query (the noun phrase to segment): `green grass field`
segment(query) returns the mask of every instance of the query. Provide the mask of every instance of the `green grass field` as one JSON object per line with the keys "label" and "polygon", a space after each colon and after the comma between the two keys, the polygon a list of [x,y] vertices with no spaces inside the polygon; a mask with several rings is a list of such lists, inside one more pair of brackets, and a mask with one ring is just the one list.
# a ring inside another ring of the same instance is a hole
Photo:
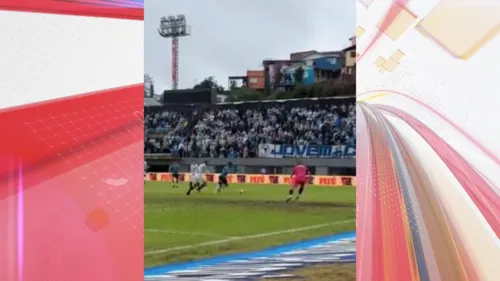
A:
{"label": "green grass field", "polygon": [[[232,184],[217,195],[212,194],[215,185],[211,184],[200,193],[194,192],[190,196],[186,196],[187,184],[183,184],[177,189],[172,188],[172,184],[165,182],[146,182],[145,187],[144,221],[145,233],[145,265],[150,266],[210,257],[223,254],[236,253],[259,250],[278,245],[342,232],[355,230],[355,187],[324,187],[308,186],[300,200],[296,202],[285,203],[289,185],[264,185]],[[244,194],[239,194],[242,188]]]}

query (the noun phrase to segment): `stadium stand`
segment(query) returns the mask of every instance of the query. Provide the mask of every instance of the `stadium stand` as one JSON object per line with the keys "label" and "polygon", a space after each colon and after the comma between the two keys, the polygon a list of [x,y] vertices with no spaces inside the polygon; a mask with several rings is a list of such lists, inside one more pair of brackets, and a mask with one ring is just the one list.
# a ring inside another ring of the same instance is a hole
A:
{"label": "stadium stand", "polygon": [[351,98],[330,98],[320,99],[315,98],[274,101],[244,102],[235,103],[204,105],[165,105],[145,112],[145,154],[160,153],[171,154],[182,157],[199,157],[242,158],[257,157],[259,144],[316,145],[347,145],[354,146],[356,142],[355,131],[356,122],[355,107],[355,100]]}

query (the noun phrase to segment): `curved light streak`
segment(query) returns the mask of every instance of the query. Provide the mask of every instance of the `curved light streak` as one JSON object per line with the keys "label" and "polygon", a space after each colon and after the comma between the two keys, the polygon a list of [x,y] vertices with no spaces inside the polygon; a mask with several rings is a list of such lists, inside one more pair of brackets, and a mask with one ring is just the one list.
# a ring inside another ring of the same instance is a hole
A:
{"label": "curved light streak", "polygon": [[17,205],[17,266],[18,280],[22,281],[23,279],[24,243],[24,195],[23,176],[22,165],[20,162],[18,170],[18,182]]}

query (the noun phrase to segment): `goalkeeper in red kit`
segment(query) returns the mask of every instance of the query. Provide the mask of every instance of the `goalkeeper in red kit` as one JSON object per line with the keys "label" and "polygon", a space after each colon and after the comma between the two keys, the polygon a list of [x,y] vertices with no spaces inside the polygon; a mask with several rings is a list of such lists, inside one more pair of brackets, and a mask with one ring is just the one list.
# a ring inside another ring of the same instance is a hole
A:
{"label": "goalkeeper in red kit", "polygon": [[299,188],[298,193],[296,197],[295,196],[295,200],[298,200],[302,194],[308,177],[310,176],[310,173],[305,165],[303,165],[302,161],[299,160],[296,166],[294,167],[292,175],[292,185],[290,189],[289,190],[289,195],[285,202],[287,202],[291,201],[293,197],[295,189],[296,190],[298,186]]}

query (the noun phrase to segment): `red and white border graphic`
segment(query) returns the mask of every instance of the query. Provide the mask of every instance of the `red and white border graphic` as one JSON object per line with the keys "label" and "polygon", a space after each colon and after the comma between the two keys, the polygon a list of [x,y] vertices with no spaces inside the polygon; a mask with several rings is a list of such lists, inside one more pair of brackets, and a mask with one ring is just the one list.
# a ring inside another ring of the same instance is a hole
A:
{"label": "red and white border graphic", "polygon": [[400,0],[357,0],[357,46],[359,54],[357,65],[357,207],[357,280],[411,281],[467,281],[500,280],[500,172],[500,124],[495,117],[500,106],[498,75],[500,71],[500,36],[500,0],[424,0],[420,1]]}
{"label": "red and white border graphic", "polygon": [[139,280],[143,278],[143,124],[137,117],[143,111],[143,5],[134,1],[72,1],[40,0],[9,1],[0,1],[0,93],[0,131],[2,135],[0,142],[0,280],[16,281]]}

